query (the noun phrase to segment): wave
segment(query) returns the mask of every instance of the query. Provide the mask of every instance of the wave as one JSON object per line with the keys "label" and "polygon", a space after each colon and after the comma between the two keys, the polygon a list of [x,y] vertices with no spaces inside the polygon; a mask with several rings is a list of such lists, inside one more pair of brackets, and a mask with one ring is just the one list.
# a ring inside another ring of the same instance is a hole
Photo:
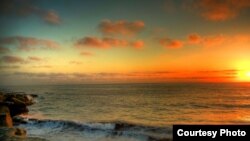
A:
{"label": "wave", "polygon": [[140,125],[124,122],[117,121],[113,122],[95,122],[83,123],[74,121],[54,120],[48,120],[28,119],[26,124],[22,124],[18,126],[26,128],[29,136],[41,137],[47,139],[51,141],[62,140],[73,140],[78,141],[82,140],[91,141],[95,140],[106,141],[118,140],[125,141],[167,141],[171,140],[172,136],[172,127],[162,127],[148,126]]}

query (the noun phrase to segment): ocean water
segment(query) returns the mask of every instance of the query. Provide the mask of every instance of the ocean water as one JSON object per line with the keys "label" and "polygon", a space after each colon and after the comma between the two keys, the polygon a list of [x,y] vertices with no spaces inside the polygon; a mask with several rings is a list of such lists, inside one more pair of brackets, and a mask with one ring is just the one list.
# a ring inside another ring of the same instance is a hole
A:
{"label": "ocean water", "polygon": [[167,140],[172,137],[172,124],[241,124],[250,123],[250,83],[233,83],[221,84],[223,83],[195,84],[194,83],[186,84],[168,83],[170,84],[94,84],[72,85],[52,85],[30,86],[9,86],[1,87],[2,90],[9,91],[22,92],[40,95],[37,99],[37,103],[29,107],[30,111],[26,116],[29,120],[27,124],[20,125],[28,130],[28,136],[44,138],[51,141],[144,141],[159,141]]}

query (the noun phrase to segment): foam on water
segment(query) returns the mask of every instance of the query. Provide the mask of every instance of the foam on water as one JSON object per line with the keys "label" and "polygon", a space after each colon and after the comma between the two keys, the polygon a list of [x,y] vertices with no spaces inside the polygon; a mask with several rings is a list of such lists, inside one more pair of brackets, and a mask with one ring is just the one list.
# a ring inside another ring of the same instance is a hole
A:
{"label": "foam on water", "polygon": [[59,141],[57,140],[66,141],[80,141],[84,140],[89,141],[117,141],[115,140],[124,141],[158,141],[167,140],[171,138],[171,127],[154,127],[138,125],[122,122],[112,122],[106,123],[108,122],[90,123],[82,123],[73,121],[51,120],[45,120],[29,119],[27,124],[22,124],[18,126],[26,128],[28,132],[28,136],[33,137],[38,137],[47,139],[51,141]]}

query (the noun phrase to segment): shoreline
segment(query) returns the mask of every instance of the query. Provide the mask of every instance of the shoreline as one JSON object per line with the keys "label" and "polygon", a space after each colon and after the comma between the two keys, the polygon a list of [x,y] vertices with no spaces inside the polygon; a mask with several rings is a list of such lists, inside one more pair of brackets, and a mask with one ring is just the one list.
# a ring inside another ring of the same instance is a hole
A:
{"label": "shoreline", "polygon": [[[66,134],[72,138],[78,138],[74,140],[79,141],[86,138],[85,136],[77,137],[77,135],[85,134],[89,134],[91,138],[87,140],[96,140],[94,135],[97,134],[103,138],[108,138],[118,140],[125,138],[129,141],[131,140],[142,140],[146,139],[148,141],[173,141],[170,135],[166,136],[164,132],[171,132],[170,128],[159,127],[147,126],[119,121],[101,122],[90,122],[88,123],[76,122],[72,120],[56,120],[44,119],[26,118],[19,115],[23,114],[27,114],[29,111],[27,107],[32,105],[36,102],[33,100],[39,96],[37,95],[27,94],[23,92],[21,93],[14,92],[10,92],[6,93],[0,92],[0,111],[4,113],[9,116],[3,120],[5,124],[0,124],[0,140],[7,141],[54,141],[61,140],[62,138],[56,136],[51,139],[51,136],[47,136],[46,133],[57,132],[62,135]],[[46,132],[43,134],[35,134],[40,132]],[[3,111],[1,107],[8,110]],[[71,134],[72,130],[75,134]],[[155,136],[153,133],[159,134]]]}
{"label": "shoreline", "polygon": [[13,92],[9,93],[0,92],[0,119],[1,117],[0,124],[0,140],[5,141],[47,141],[47,140],[39,138],[33,137],[28,137],[27,134],[27,130],[23,128],[18,127],[16,126],[24,122],[19,116],[22,114],[27,114],[29,111],[27,107],[32,105],[35,103],[34,98],[38,96],[37,95]]}

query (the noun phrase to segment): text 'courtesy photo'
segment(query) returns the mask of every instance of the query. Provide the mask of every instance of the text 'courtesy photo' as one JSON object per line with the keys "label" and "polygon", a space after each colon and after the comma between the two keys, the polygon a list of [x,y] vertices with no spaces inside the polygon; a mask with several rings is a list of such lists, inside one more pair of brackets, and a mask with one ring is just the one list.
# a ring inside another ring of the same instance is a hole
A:
{"label": "text 'courtesy photo'", "polygon": [[189,140],[216,141],[232,140],[245,141],[250,141],[250,0],[0,0],[0,141],[185,141]]}

